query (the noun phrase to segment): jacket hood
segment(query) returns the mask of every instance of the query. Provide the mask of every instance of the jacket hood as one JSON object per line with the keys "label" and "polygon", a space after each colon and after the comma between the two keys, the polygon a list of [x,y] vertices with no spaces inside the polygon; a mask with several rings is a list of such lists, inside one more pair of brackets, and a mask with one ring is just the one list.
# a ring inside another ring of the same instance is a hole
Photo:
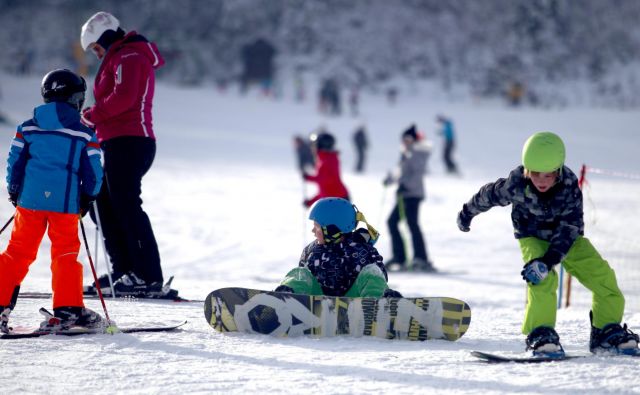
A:
{"label": "jacket hood", "polygon": [[33,120],[41,129],[54,130],[64,128],[80,121],[80,113],[70,105],[62,102],[52,102],[36,107],[34,110],[34,115]]}
{"label": "jacket hood", "polygon": [[132,47],[148,58],[154,69],[158,69],[164,65],[165,61],[155,43],[149,41],[143,36],[134,31],[130,31],[120,40],[114,43],[110,48],[108,54],[113,53],[114,54],[126,47]]}

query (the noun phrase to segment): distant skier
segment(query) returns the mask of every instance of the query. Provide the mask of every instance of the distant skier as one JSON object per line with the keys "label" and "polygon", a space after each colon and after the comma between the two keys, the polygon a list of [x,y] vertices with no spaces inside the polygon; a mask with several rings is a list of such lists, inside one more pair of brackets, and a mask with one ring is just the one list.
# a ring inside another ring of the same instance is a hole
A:
{"label": "distant skier", "polygon": [[366,152],[368,148],[369,144],[366,129],[364,124],[361,124],[355,131],[353,135],[353,141],[356,152],[356,164],[355,171],[359,173],[364,172],[365,163],[366,159]]}
{"label": "distant skier", "polygon": [[559,263],[592,293],[590,351],[595,352],[604,350],[625,353],[634,353],[638,351],[638,336],[620,324],[623,316],[625,302],[624,297],[617,284],[615,273],[584,235],[583,202],[576,175],[565,164],[565,145],[558,135],[548,132],[534,133],[525,143],[522,152],[522,165],[511,171],[507,178],[501,178],[484,186],[464,205],[458,216],[457,223],[461,231],[468,232],[473,217],[494,207],[512,205],[511,215],[515,236],[519,243],[525,265],[521,273],[527,284],[528,299],[522,330],[526,336],[526,347],[536,355],[563,356],[564,352],[555,329],[556,322],[558,277],[554,269]]}
{"label": "distant skier", "polygon": [[311,144],[308,139],[306,139],[299,135],[295,135],[293,139],[294,147],[297,163],[299,170],[303,175],[315,167],[315,162],[314,155],[311,148]]}
{"label": "distant skier", "polygon": [[455,136],[453,123],[451,119],[446,117],[443,115],[438,115],[437,120],[441,126],[440,133],[443,136],[444,140],[443,159],[445,164],[446,171],[451,174],[458,174],[458,169],[456,163],[453,161],[452,154],[455,147]]}
{"label": "distant skier", "polygon": [[385,263],[390,270],[407,270],[407,258],[404,243],[398,227],[400,221],[406,218],[411,234],[414,256],[410,266],[411,270],[427,272],[432,272],[436,271],[428,257],[425,243],[419,223],[419,207],[425,196],[424,183],[423,178],[425,174],[427,161],[429,154],[429,147],[420,141],[415,125],[411,125],[402,135],[403,150],[401,155],[399,176],[388,175],[383,182],[385,187],[398,182],[397,201],[387,221],[388,226],[391,237],[393,257]]}
{"label": "distant skier", "polygon": [[[316,239],[304,248],[298,266],[287,273],[286,277],[274,291],[279,292],[287,292],[304,294],[355,297],[403,297],[400,293],[389,288],[387,284],[387,274],[382,258],[374,246],[379,233],[366,222],[363,214],[349,201],[341,198],[324,198],[317,201],[311,210],[309,217],[313,222],[313,233]],[[367,229],[362,228],[356,229],[360,220],[367,225]]]}
{"label": "distant skier", "polygon": [[102,326],[104,322],[99,314],[84,307],[82,284],[83,278],[83,266],[78,260],[80,244],[78,237],[78,214],[84,215],[100,190],[103,174],[100,151],[95,132],[81,123],[79,114],[85,99],[86,84],[83,78],[66,69],[58,69],[48,73],[42,80],[41,91],[45,104],[35,108],[33,118],[22,123],[18,128],[10,148],[6,178],[10,202],[16,207],[14,225],[7,248],[0,256],[0,332],[9,333],[9,315],[15,306],[20,286],[36,256],[42,239],[47,229],[51,242],[51,263],[54,313],[41,324],[40,330],[54,331],[74,326],[94,327]]}
{"label": "distant skier", "polygon": [[340,163],[337,150],[335,152],[335,139],[333,135],[323,130],[311,136],[312,149],[315,154],[315,159],[316,165],[315,169],[316,173],[312,175],[304,173],[302,178],[306,181],[314,182],[318,184],[318,192],[314,197],[304,200],[303,204],[308,208],[320,199],[326,197],[340,197],[349,200],[349,193],[341,179],[340,174]]}

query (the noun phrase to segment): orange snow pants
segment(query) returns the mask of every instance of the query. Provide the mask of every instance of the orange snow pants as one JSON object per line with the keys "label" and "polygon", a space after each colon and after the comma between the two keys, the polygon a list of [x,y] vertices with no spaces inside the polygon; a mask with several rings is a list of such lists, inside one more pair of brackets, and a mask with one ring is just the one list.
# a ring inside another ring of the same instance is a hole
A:
{"label": "orange snow pants", "polygon": [[9,306],[15,288],[21,284],[28,272],[30,265],[35,261],[39,247],[45,232],[48,226],[48,235],[51,242],[51,262],[53,301],[53,308],[65,306],[84,307],[82,286],[83,276],[83,268],[77,259],[80,247],[80,242],[78,236],[78,214],[70,214],[28,209],[18,207],[15,214],[13,229],[7,249],[0,256],[0,306]]}

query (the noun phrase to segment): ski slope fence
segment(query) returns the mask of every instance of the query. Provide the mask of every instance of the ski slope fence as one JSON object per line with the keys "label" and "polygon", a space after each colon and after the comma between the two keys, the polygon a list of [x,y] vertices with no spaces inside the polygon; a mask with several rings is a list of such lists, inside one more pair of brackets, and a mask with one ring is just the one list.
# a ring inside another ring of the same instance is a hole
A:
{"label": "ski slope fence", "polygon": [[[626,313],[640,312],[640,222],[638,218],[640,211],[640,174],[629,173],[589,167],[583,164],[580,176],[584,202],[585,237],[589,238],[600,254],[616,272],[618,284],[626,299]],[[591,293],[565,272],[564,297],[564,307],[572,306],[591,307]]]}

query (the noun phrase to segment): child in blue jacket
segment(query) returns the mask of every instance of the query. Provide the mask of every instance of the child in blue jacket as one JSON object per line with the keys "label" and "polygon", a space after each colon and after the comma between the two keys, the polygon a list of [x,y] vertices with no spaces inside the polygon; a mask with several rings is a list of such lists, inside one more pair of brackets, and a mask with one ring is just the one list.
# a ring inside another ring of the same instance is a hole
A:
{"label": "child in blue jacket", "polygon": [[80,111],[84,102],[86,87],[84,79],[69,70],[60,69],[49,72],[42,81],[41,91],[45,104],[35,108],[33,118],[24,122],[19,126],[10,148],[6,178],[10,202],[16,207],[13,230],[7,248],[0,256],[0,332],[7,333],[11,330],[8,325],[9,315],[15,306],[20,286],[28,271],[30,264],[35,261],[41,240],[47,230],[51,243],[51,262],[54,313],[41,324],[41,330],[55,330],[76,326],[95,327],[103,324],[100,315],[84,307],[82,286],[83,268],[77,259],[80,247],[78,236],[78,226],[79,214],[84,215],[100,189],[102,182],[101,152],[94,131],[80,123]]}

